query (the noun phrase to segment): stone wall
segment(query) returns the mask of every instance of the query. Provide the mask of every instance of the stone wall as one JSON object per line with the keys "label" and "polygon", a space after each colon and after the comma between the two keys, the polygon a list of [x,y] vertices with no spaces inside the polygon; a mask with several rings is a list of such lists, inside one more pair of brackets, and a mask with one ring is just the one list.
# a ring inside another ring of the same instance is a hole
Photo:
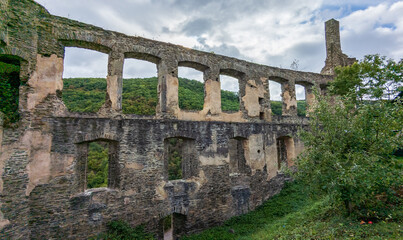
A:
{"label": "stone wall", "polygon": [[[30,0],[2,0],[0,6],[0,59],[18,59],[21,65],[20,110],[21,118],[17,128],[3,128],[0,123],[0,239],[85,239],[106,230],[106,223],[112,220],[123,219],[133,226],[143,224],[160,239],[163,233],[162,219],[173,214],[175,236],[196,232],[221,223],[231,217],[250,211],[281,190],[286,178],[279,171],[279,161],[292,166],[292,160],[304,148],[296,134],[299,128],[307,127],[307,118],[297,116],[296,107],[295,84],[305,85],[308,104],[314,103],[312,88],[325,86],[333,77],[314,73],[295,71],[260,65],[232,58],[138,37],[133,37],[63,18],[51,15],[41,6]],[[107,95],[103,107],[96,113],[72,113],[67,110],[62,100],[64,47],[78,47],[96,50],[109,55],[107,83]],[[156,63],[158,71],[158,92],[159,98],[155,116],[122,115],[122,79],[123,63],[129,57]],[[204,72],[205,90],[204,109],[198,112],[180,110],[178,104],[178,66],[190,67]],[[109,142],[109,182],[107,188],[86,189],[86,171],[88,143],[99,140]],[[188,139],[189,144],[185,144],[190,171],[183,179],[169,181],[167,177],[166,150],[166,140],[173,137]],[[240,88],[240,111],[233,113],[221,111],[219,74],[229,75],[238,79]],[[270,108],[269,80],[277,81],[283,86],[283,116],[272,116]]]}

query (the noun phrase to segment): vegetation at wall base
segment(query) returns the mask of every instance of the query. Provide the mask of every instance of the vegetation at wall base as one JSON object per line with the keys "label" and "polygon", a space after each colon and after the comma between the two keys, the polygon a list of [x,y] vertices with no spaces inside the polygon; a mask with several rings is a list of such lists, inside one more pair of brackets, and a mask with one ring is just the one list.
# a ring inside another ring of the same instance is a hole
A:
{"label": "vegetation at wall base", "polygon": [[92,240],[96,240],[100,239],[105,240],[151,240],[155,239],[152,234],[146,232],[143,225],[138,226],[134,228],[133,228],[127,223],[123,221],[119,220],[117,221],[112,221],[107,224],[107,232],[103,234],[101,234],[95,238],[91,238]]}
{"label": "vegetation at wall base", "polygon": [[311,195],[308,186],[301,182],[297,182],[288,183],[284,189],[277,195],[268,200],[254,211],[240,216],[231,218],[221,226],[212,228],[202,232],[202,233],[184,237],[185,240],[207,240],[214,239],[227,240],[276,239],[282,239],[286,240],[291,239],[399,239],[403,233],[401,226],[402,222],[394,222],[382,221],[369,223],[369,221],[361,222],[361,219],[345,216],[343,212],[340,212],[338,206],[334,206],[328,195]]}
{"label": "vegetation at wall base", "polygon": [[[378,221],[370,221],[347,216],[335,206],[327,195],[311,195],[309,187],[302,182],[295,181],[287,184],[281,192],[264,203],[254,211],[243,215],[231,218],[221,226],[211,228],[198,234],[183,237],[182,240],[209,240],[213,239],[228,240],[279,239],[289,240],[290,239],[375,239],[379,240],[396,239],[401,239],[403,234],[402,221],[392,221],[388,220]],[[140,239],[138,238],[128,238],[125,236],[131,236],[132,231],[146,239],[153,239],[151,235],[145,233],[142,227],[132,228],[126,223],[119,221],[108,223],[108,233],[100,235],[101,239]]]}

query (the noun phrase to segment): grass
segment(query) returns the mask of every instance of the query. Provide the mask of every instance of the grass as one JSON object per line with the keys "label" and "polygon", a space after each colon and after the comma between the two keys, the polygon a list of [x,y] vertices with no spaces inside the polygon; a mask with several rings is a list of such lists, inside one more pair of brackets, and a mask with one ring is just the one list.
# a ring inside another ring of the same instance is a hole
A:
{"label": "grass", "polygon": [[245,215],[233,218],[229,220],[222,226],[209,229],[199,234],[185,237],[183,239],[191,240],[228,239],[246,240],[253,239],[401,239],[403,232],[401,226],[403,222],[381,222],[370,224],[360,224],[360,220],[345,216],[341,213],[334,210],[335,208],[330,205],[327,197],[318,197],[314,198],[309,195],[305,186],[298,183],[292,183],[287,185],[279,195],[273,197],[256,210]]}

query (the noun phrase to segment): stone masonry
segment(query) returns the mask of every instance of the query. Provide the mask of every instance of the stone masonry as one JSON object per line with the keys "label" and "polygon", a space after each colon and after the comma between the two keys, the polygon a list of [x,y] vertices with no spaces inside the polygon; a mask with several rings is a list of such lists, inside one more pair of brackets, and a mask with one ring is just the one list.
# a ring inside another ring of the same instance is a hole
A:
{"label": "stone masonry", "polygon": [[[303,85],[306,90],[306,99],[309,105],[314,103],[313,88],[324,89],[333,76],[271,67],[162,42],[130,36],[49,14],[43,7],[31,0],[0,0],[0,61],[17,60],[21,66],[19,108],[21,118],[17,128],[4,127],[0,117],[0,239],[86,239],[105,231],[107,222],[120,219],[134,226],[142,224],[159,239],[163,238],[162,218],[173,215],[175,237],[196,232],[222,223],[231,217],[251,211],[282,189],[286,177],[279,171],[281,164],[292,165],[294,159],[304,148],[296,134],[298,129],[307,127],[308,118],[297,116],[296,105],[295,84]],[[72,113],[62,103],[64,47],[75,47],[95,50],[108,54],[107,96],[101,109],[96,113]],[[122,115],[122,76],[124,60],[129,57],[156,63],[158,71],[158,103],[155,116]],[[178,107],[178,66],[190,67],[203,72],[205,88],[204,108],[200,111],[184,111]],[[107,188],[86,189],[86,171],[88,143],[99,140],[109,142],[109,182]],[[187,165],[184,169],[183,179],[168,181],[165,140],[174,137],[184,139]],[[240,109],[237,113],[221,111],[220,73],[238,78],[240,93]],[[330,74],[335,65],[345,65],[340,48],[337,20],[330,20],[326,25],[327,50],[328,58],[323,73]],[[269,79],[282,85],[283,116],[272,116],[270,108]]]}

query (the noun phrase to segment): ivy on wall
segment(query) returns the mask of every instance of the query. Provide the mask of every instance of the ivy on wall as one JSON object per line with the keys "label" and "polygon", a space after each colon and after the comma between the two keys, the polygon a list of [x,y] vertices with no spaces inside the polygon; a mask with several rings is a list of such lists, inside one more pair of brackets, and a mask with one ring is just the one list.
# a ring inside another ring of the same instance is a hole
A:
{"label": "ivy on wall", "polygon": [[9,126],[13,123],[17,122],[19,119],[18,107],[19,101],[19,91],[20,81],[19,77],[20,67],[16,65],[0,62],[0,111],[4,114],[3,116],[4,126]]}

